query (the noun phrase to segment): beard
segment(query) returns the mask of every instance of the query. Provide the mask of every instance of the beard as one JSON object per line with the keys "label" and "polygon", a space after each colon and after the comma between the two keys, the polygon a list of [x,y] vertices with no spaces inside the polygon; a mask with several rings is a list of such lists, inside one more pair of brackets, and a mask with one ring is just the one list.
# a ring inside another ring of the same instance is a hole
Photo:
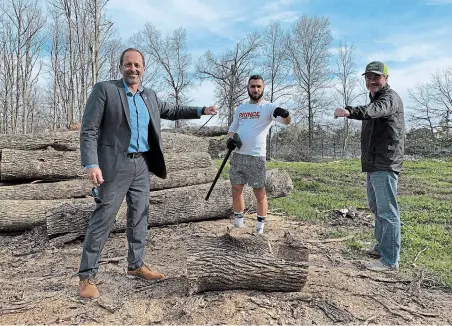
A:
{"label": "beard", "polygon": [[264,93],[263,90],[261,94],[257,95],[253,95],[249,90],[248,88],[248,94],[251,100],[257,101],[263,97]]}

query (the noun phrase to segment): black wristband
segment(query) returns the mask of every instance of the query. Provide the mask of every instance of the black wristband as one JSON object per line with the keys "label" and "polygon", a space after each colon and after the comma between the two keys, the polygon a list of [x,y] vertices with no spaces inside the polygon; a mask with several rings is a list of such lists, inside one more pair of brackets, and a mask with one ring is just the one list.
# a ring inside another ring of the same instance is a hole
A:
{"label": "black wristband", "polygon": [[201,111],[201,115],[204,115],[205,113],[205,108],[207,107],[203,106],[205,107],[202,107]]}

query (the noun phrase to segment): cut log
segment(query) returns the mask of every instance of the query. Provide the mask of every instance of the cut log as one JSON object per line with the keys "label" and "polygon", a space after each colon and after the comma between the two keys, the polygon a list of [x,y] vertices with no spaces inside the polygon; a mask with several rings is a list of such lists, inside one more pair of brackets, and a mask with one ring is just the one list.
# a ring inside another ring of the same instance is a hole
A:
{"label": "cut log", "polygon": [[92,186],[87,179],[72,179],[72,180],[53,182],[31,183],[6,186],[0,187],[0,200],[47,200],[60,199],[81,198],[90,196]]}
{"label": "cut log", "polygon": [[165,129],[164,131],[168,133],[172,133],[183,134],[192,135],[200,137],[213,137],[217,136],[226,135],[228,131],[229,127],[227,126],[215,126],[211,127],[205,126],[201,128],[199,127],[186,127],[175,129]]}
{"label": "cut log", "polygon": [[80,164],[80,155],[78,151],[57,151],[53,150],[35,151],[4,149],[2,152],[0,178],[2,181],[21,180],[60,180],[81,177],[85,175],[84,169]]}
{"label": "cut log", "polygon": [[[231,187],[229,181],[225,180],[219,180],[216,185],[208,201],[205,201],[205,197],[211,185],[212,184],[206,184],[156,191],[151,193],[150,205],[149,224],[152,226],[157,226],[213,219],[228,217],[231,213],[232,207],[232,200]],[[255,208],[255,199],[251,188],[246,187],[244,192],[245,202],[248,208]]]}
{"label": "cut log", "polygon": [[208,183],[213,181],[215,177],[217,172],[216,168],[210,165],[210,166],[203,168],[195,168],[183,170],[174,170],[168,173],[166,179],[162,179],[155,176],[156,175],[151,175],[151,191],[166,189],[175,188]]}
{"label": "cut log", "polygon": [[67,132],[54,132],[34,134],[3,135],[0,135],[0,151],[7,148],[11,149],[30,150],[42,150],[50,147],[56,150],[69,151],[74,151],[79,149],[79,131],[69,131]]}
{"label": "cut log", "polygon": [[[66,152],[53,150],[37,151],[31,151],[4,149],[2,152],[0,176],[0,180],[4,181],[19,180],[60,180],[85,177],[86,173],[84,168],[80,164],[80,151],[74,151]],[[183,152],[179,153],[170,153],[165,155],[166,163],[168,172],[181,170],[185,170],[200,167],[210,167],[212,164],[210,156],[207,152]]]}
{"label": "cut log", "polygon": [[[0,151],[4,149],[29,150],[42,150],[50,148],[61,151],[72,151],[79,150],[79,131],[69,131],[65,132],[55,132],[32,134],[8,135],[0,135]],[[162,137],[163,149],[164,153],[179,152],[207,152],[208,146],[208,141],[194,136],[168,132],[163,132]]]}
{"label": "cut log", "polygon": [[[0,200],[43,200],[60,199],[81,198],[91,196],[92,185],[86,178],[55,182],[46,182],[22,184],[6,186],[0,187]],[[212,182],[216,174],[216,169],[212,166],[205,168],[199,168],[187,170],[182,170],[169,172],[166,179],[160,179],[154,175],[150,175],[151,191],[172,188],[181,187]]]}
{"label": "cut log", "polygon": [[[14,232],[28,230],[32,229],[35,226],[45,223],[46,217],[46,211],[54,207],[60,206],[65,203],[71,203],[73,200],[34,200],[30,201],[22,200],[2,200],[0,203],[0,232]],[[87,202],[92,202],[92,199],[78,199],[76,203]]]}
{"label": "cut log", "polygon": [[172,153],[193,152],[208,152],[209,140],[205,139],[191,135],[176,133],[166,132],[162,132],[162,136],[163,150],[164,154]]}
{"label": "cut log", "polygon": [[284,241],[270,244],[264,235],[241,237],[234,237],[228,234],[218,237],[192,237],[187,244],[187,265],[188,295],[210,291],[241,290],[253,290],[279,292],[294,292],[301,291],[306,282],[308,265],[308,249],[299,243],[292,241]]}
{"label": "cut log", "polygon": [[[211,184],[206,184],[170,189],[155,191],[151,192],[149,217],[148,221],[150,226],[160,226],[180,223],[223,218],[229,217],[232,211],[232,202],[231,191],[229,182],[225,180],[221,180],[217,184],[209,200],[205,201],[205,196]],[[59,235],[69,233],[77,233],[76,228],[80,228],[79,234],[84,234],[86,230],[88,220],[95,207],[94,202],[78,201],[73,202],[51,208],[47,211],[46,218],[47,231],[49,236]],[[125,230],[127,205],[123,203],[117,215],[114,230],[116,232],[121,232]],[[255,207],[255,202],[254,195],[251,188],[245,187],[245,200],[250,209]]]}

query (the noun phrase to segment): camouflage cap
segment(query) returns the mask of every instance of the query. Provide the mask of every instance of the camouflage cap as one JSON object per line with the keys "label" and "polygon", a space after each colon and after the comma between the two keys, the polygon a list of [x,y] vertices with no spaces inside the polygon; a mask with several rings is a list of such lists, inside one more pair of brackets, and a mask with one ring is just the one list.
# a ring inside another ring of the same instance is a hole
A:
{"label": "camouflage cap", "polygon": [[373,73],[387,76],[388,74],[388,68],[386,64],[382,62],[377,61],[373,61],[367,65],[365,71],[362,75],[364,75],[368,73]]}

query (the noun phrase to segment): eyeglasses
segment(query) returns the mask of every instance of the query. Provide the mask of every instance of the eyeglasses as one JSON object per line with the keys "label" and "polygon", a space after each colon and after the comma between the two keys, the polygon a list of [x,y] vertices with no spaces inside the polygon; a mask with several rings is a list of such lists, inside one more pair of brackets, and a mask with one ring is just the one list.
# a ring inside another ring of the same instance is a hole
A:
{"label": "eyeglasses", "polygon": [[99,191],[97,187],[93,187],[91,191],[91,195],[93,196],[95,202],[97,203],[101,203],[101,201],[99,195]]}

